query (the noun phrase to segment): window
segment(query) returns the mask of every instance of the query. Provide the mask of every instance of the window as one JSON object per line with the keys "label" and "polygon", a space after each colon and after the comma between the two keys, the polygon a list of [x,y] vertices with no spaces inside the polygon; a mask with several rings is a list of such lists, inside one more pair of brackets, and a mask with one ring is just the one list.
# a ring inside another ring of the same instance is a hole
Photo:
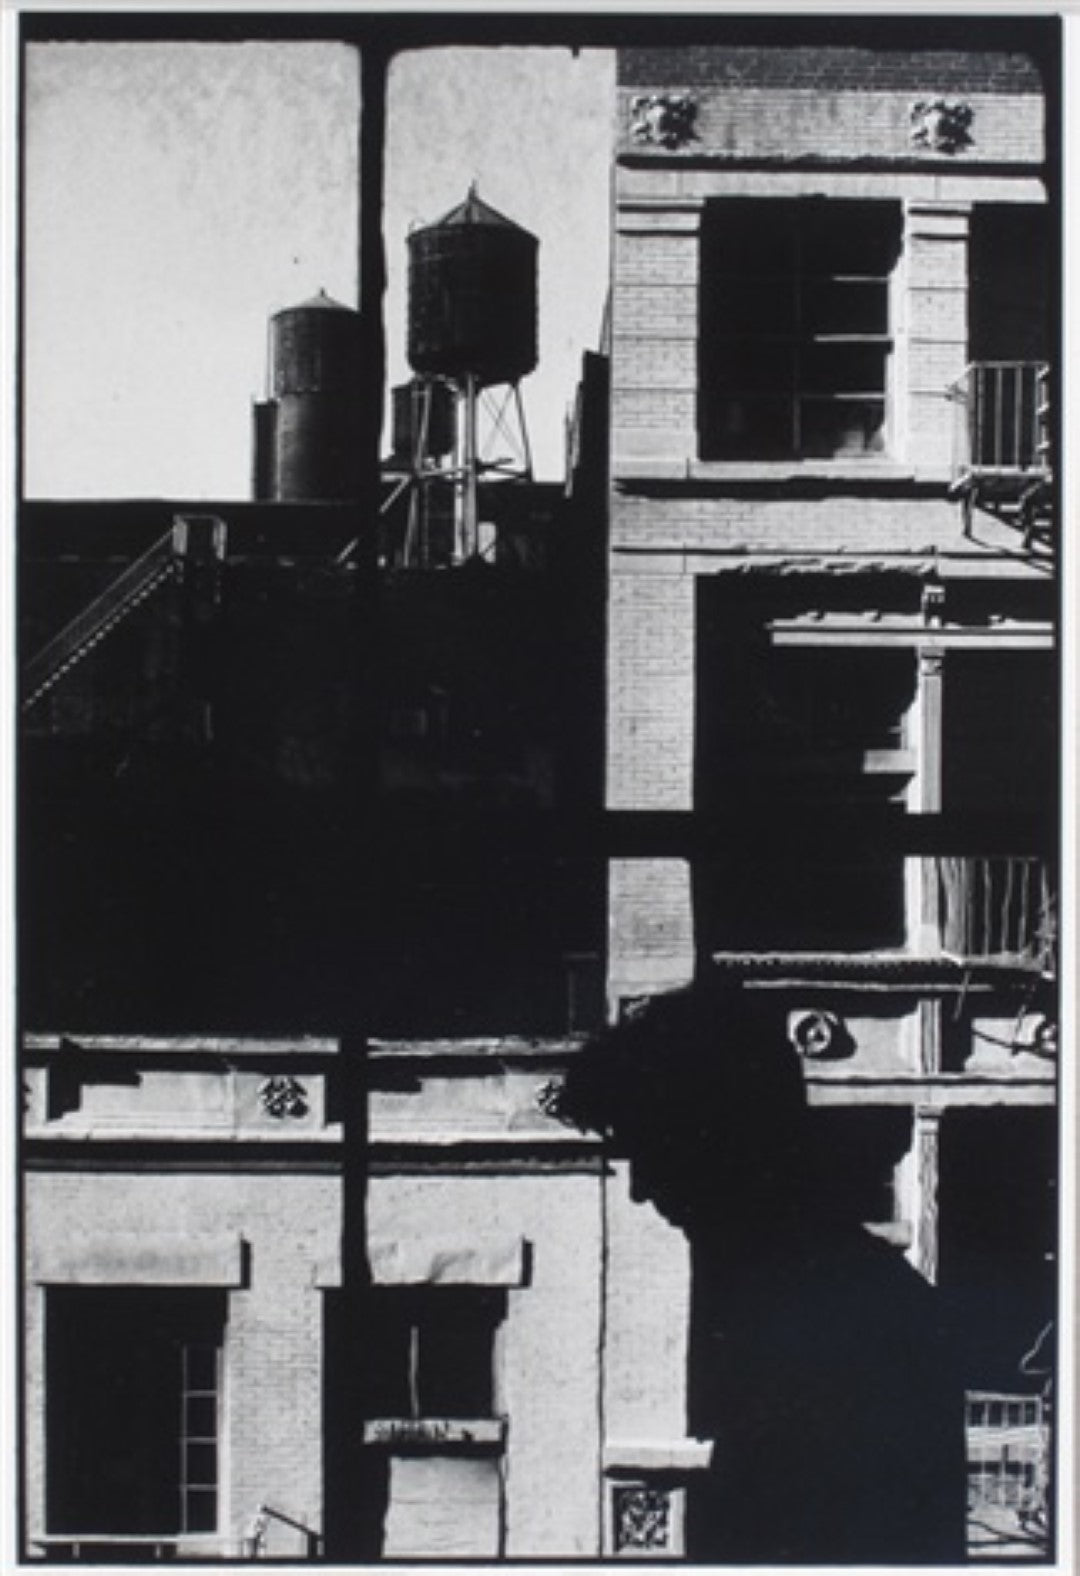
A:
{"label": "window", "polygon": [[215,1531],[218,1523],[218,1457],[220,1378],[226,1294],[202,1289],[163,1287],[56,1287],[49,1290],[47,1321],[47,1521],[50,1534],[168,1535]]}
{"label": "window", "polygon": [[505,1314],[505,1292],[476,1286],[421,1287],[377,1287],[371,1297],[370,1352],[367,1411],[371,1417],[456,1419],[488,1417],[494,1413],[494,1345],[497,1328]]}
{"label": "window", "polygon": [[179,1348],[181,1375],[180,1462],[181,1527],[184,1532],[212,1532],[217,1526],[218,1445],[218,1423],[221,1351],[220,1346],[210,1341],[184,1341]]}
{"label": "window", "polygon": [[701,237],[700,446],[703,459],[772,459],[826,457],[881,452],[886,444],[887,391],[891,350],[890,281],[900,247],[900,211],[896,204],[846,200],[719,200],[706,204]]}

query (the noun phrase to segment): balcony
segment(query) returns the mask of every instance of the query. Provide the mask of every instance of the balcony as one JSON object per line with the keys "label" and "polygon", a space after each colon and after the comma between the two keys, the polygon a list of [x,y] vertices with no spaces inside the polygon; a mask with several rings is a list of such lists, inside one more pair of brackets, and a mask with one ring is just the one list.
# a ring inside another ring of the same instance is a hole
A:
{"label": "balcony", "polygon": [[962,501],[965,535],[971,535],[974,509],[979,508],[1022,531],[1025,548],[1032,549],[1049,538],[1051,521],[1050,370],[1045,362],[973,362],[947,392],[954,406],[953,451],[951,494]]}

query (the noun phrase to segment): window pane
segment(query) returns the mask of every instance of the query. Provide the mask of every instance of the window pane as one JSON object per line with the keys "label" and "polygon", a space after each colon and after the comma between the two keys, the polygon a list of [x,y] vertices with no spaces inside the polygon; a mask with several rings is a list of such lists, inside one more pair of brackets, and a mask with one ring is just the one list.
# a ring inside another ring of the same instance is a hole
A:
{"label": "window pane", "polygon": [[851,400],[804,399],[800,404],[801,440],[801,454],[811,457],[833,457],[846,454],[878,452],[884,448],[884,400],[855,401]]}
{"label": "window pane", "polygon": [[807,332],[813,334],[884,334],[888,332],[888,289],[884,282],[860,280],[828,279],[806,279],[803,288],[803,325]]}
{"label": "window pane", "polygon": [[840,342],[810,345],[804,349],[800,371],[800,383],[803,393],[863,393],[884,394],[886,347],[876,343]]}
{"label": "window pane", "polygon": [[187,1437],[191,1439],[211,1439],[216,1437],[217,1419],[217,1403],[215,1397],[199,1395],[187,1397],[185,1404],[185,1422]]}
{"label": "window pane", "polygon": [[188,1532],[214,1532],[217,1528],[217,1492],[213,1489],[200,1489],[191,1489],[185,1497],[185,1519],[184,1530]]}
{"label": "window pane", "polygon": [[767,335],[786,334],[796,331],[798,295],[797,282],[794,276],[779,279],[768,275],[755,275],[750,277],[719,276],[710,285],[710,300],[708,306],[708,320],[714,333],[724,334],[753,332]]}
{"label": "window pane", "polygon": [[899,252],[901,228],[900,209],[898,203],[821,199],[801,204],[802,269],[806,275],[825,273],[887,275],[894,266]]}
{"label": "window pane", "polygon": [[791,393],[796,387],[796,350],[793,344],[732,340],[719,341],[715,346],[710,381],[718,392],[726,390],[742,393]]}
{"label": "window pane", "polygon": [[708,205],[703,230],[703,238],[708,250],[710,263],[716,272],[747,276],[790,276],[796,269],[796,204],[783,200],[744,200],[736,199]]}
{"label": "window pane", "polygon": [[187,1483],[192,1487],[215,1487],[217,1479],[217,1452],[216,1445],[211,1443],[192,1443],[187,1446],[185,1463]]}
{"label": "window pane", "polygon": [[707,448],[703,439],[703,453],[706,458],[776,458],[792,455],[794,439],[794,405],[792,400],[742,399],[728,398],[715,400],[709,413],[711,421]]}

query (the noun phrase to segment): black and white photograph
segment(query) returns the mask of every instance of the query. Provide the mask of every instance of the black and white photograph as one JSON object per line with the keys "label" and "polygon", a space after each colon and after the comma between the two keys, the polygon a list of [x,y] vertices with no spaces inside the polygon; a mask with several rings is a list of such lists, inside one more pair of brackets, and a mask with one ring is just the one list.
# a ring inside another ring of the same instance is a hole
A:
{"label": "black and white photograph", "polygon": [[1073,1568],[1070,979],[1072,975],[1065,388],[1069,33],[1055,7],[470,9],[22,4],[4,18],[13,139],[10,266],[13,900],[11,1473],[4,1487],[12,1566],[591,1564],[625,1561],[743,1569]]}

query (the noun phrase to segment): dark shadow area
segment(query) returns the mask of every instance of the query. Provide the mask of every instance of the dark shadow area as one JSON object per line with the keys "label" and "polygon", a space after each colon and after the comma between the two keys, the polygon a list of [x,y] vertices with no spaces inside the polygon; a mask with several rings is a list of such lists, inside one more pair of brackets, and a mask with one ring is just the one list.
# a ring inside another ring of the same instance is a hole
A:
{"label": "dark shadow area", "polygon": [[46,1479],[48,1528],[54,1534],[172,1535],[210,1530],[217,1522],[222,1349],[226,1319],[224,1295],[201,1287],[51,1287],[48,1295],[46,1352],[50,1411]]}
{"label": "dark shadow area", "polygon": [[806,1105],[797,1056],[786,1039],[783,1009],[708,982],[655,1000],[640,1013],[592,1042],[568,1073],[560,1108],[565,1118],[605,1133],[615,1153],[630,1157],[633,1194],[652,1203],[690,1239],[693,1267],[688,1429],[715,1442],[710,1469],[688,1493],[687,1554],[693,1560],[729,1563],[954,1563],[963,1559],[965,1490],[963,1370],[947,1305],[896,1249],[870,1236],[860,1225],[864,1189],[844,1190]]}

